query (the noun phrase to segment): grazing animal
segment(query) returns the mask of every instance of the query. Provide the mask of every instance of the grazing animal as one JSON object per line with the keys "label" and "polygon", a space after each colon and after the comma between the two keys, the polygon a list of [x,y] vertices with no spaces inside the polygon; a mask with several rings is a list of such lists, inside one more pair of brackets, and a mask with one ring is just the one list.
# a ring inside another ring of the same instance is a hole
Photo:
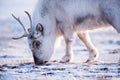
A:
{"label": "grazing animal", "polygon": [[14,18],[22,25],[25,32],[25,34],[20,37],[12,39],[19,39],[23,37],[27,37],[28,38],[28,42],[34,58],[35,64],[43,64],[49,61],[54,51],[54,45],[57,38],[61,35],[64,37],[66,45],[66,53],[63,57],[61,61],[62,62],[69,62],[71,61],[73,57],[72,44],[74,35],[72,34],[76,33],[80,39],[86,46],[89,52],[89,57],[87,61],[86,62],[95,62],[99,54],[97,50],[91,42],[90,38],[88,34],[88,30],[92,30],[104,27],[108,27],[111,26],[115,28],[118,33],[120,33],[120,0],[39,0],[33,15],[33,17],[31,20],[31,15],[27,12],[25,12],[28,16],[30,20],[30,26],[31,26],[28,30],[29,33],[28,34],[24,27],[19,18],[17,18],[13,15]]}

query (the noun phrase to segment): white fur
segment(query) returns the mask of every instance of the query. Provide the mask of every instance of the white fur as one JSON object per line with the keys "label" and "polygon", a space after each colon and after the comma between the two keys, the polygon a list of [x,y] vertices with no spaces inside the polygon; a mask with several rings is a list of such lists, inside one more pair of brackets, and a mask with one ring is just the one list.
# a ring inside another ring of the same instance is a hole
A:
{"label": "white fur", "polygon": [[[111,0],[106,0],[104,4],[104,0],[39,0],[39,1],[36,7],[33,17],[33,31],[35,32],[36,25],[39,23],[40,23],[43,25],[44,29],[44,36],[37,37],[37,41],[38,39],[42,44],[41,43],[41,47],[39,50],[35,50],[35,54],[40,60],[47,61],[50,59],[53,53],[54,49],[54,44],[56,40],[56,39],[59,35],[63,35],[66,43],[66,53],[64,57],[62,58],[62,62],[66,62],[71,61],[71,59],[73,55],[72,49],[73,33],[76,32],[81,40],[84,42],[87,47],[90,54],[88,61],[92,61],[96,60],[96,59],[98,52],[97,50],[91,42],[91,41],[87,33],[88,30],[91,30],[103,27],[107,27],[111,25],[115,27],[118,32],[120,32],[120,23],[117,21],[120,21],[120,15],[116,15],[120,13],[120,9],[117,11],[114,9],[116,8],[111,8],[111,6],[109,5],[115,4],[118,2],[120,3],[120,1],[119,0],[115,0],[111,2],[109,1]],[[85,16],[86,18],[79,24],[75,24],[76,19],[80,17],[82,19],[84,19]],[[110,14],[113,18],[111,18],[107,13],[109,10],[109,8],[113,10],[115,12],[110,11]],[[109,24],[111,23],[107,22],[107,18],[112,21],[112,19],[114,18],[113,24]],[[113,5],[113,7],[119,8],[120,6],[115,6]],[[94,18],[89,17],[90,16],[91,14]],[[102,20],[105,16],[105,20],[106,21]],[[32,40],[30,39],[28,40],[32,42]],[[106,4],[110,4],[108,5],[106,7]],[[105,14],[102,13],[105,12]],[[115,15],[112,15],[113,13]],[[86,17],[87,16],[88,16],[88,18]]]}

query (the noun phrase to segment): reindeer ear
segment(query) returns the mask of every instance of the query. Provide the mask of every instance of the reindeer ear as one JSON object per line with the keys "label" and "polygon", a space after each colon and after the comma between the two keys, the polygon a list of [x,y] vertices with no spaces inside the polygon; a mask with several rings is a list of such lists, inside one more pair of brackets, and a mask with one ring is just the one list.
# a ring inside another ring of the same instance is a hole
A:
{"label": "reindeer ear", "polygon": [[43,36],[44,28],[43,27],[39,22],[36,27],[36,30],[38,33],[41,32]]}

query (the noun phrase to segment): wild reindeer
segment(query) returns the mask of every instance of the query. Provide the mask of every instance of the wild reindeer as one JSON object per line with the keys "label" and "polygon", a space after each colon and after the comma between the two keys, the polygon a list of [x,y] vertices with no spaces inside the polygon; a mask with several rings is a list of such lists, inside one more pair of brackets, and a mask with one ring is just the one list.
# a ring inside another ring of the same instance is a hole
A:
{"label": "wild reindeer", "polygon": [[20,37],[12,39],[19,39],[25,37],[29,38],[28,39],[28,41],[31,51],[32,51],[35,62],[35,64],[43,64],[47,62],[48,62],[52,55],[54,50],[54,45],[57,38],[61,35],[63,35],[64,38],[66,43],[66,53],[63,57],[61,61],[62,62],[69,62],[72,60],[73,56],[72,45],[74,34],[75,33],[77,34],[81,41],[82,40],[83,41],[87,48],[89,52],[89,59],[85,62],[93,62],[97,60],[98,54],[99,54],[97,50],[91,42],[90,38],[88,34],[88,30],[98,29],[99,28],[113,26],[120,34],[120,0],[39,0],[32,19],[31,20],[31,15],[27,12],[25,12],[28,16],[30,20],[30,27],[28,30],[29,33],[28,34],[24,26],[20,20],[21,19],[17,18],[13,15],[14,18],[22,25],[25,32],[25,34]]}

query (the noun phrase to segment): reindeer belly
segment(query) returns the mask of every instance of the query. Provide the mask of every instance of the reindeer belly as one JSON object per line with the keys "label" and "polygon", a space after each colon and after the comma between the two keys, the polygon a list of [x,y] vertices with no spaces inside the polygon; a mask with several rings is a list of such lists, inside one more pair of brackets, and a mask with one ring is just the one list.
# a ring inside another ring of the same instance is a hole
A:
{"label": "reindeer belly", "polygon": [[74,29],[78,31],[79,29],[79,31],[90,30],[101,28],[103,28],[110,27],[110,23],[109,25],[108,22],[104,19],[100,17],[98,17],[87,15],[89,16],[83,17],[79,17],[75,19],[77,20],[74,20]]}

